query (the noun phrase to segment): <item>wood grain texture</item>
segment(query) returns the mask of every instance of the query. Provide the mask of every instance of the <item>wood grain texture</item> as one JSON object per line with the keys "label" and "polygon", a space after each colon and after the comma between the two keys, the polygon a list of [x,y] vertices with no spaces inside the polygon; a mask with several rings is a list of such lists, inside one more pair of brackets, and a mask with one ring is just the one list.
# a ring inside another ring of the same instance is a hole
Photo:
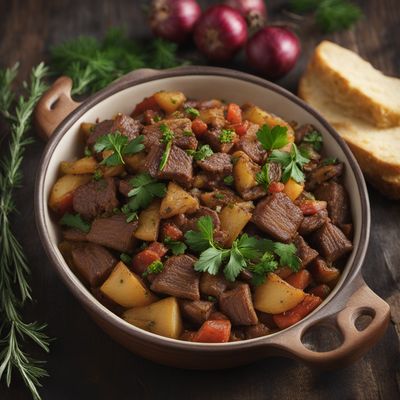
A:
{"label": "wood grain texture", "polygon": [[[276,358],[267,359],[245,367],[223,371],[204,372],[186,371],[159,366],[128,353],[98,329],[59,280],[44,253],[36,232],[33,211],[33,195],[35,174],[44,145],[39,140],[28,149],[23,166],[25,184],[17,193],[17,203],[21,213],[14,221],[15,229],[24,246],[32,272],[31,280],[36,302],[25,309],[28,318],[49,322],[48,333],[56,339],[52,344],[47,366],[51,377],[45,380],[41,392],[45,400],[130,399],[189,399],[195,400],[300,399],[314,400],[347,399],[400,399],[399,315],[400,311],[400,203],[387,200],[370,187],[370,197],[372,209],[372,233],[363,273],[367,282],[375,292],[392,304],[393,323],[382,340],[362,359],[347,368],[329,373],[311,370],[294,361]],[[125,26],[130,34],[138,38],[149,34],[141,12],[140,1],[118,0],[0,0],[0,66],[5,67],[20,59],[22,77],[26,77],[32,65],[46,58],[46,53],[50,46],[80,34],[102,35],[111,26]],[[315,45],[326,37],[357,51],[386,73],[400,76],[400,11],[398,0],[359,0],[366,15],[353,30],[331,35],[322,35],[314,26],[310,17],[300,20],[288,17],[282,10],[282,5],[288,2],[270,0],[268,4],[272,22],[284,21],[296,24],[303,44],[302,57],[295,70],[278,83],[295,92],[299,76]],[[30,399],[21,381],[15,380],[11,389],[0,386],[0,398],[5,400]],[[239,56],[234,68],[251,72]],[[202,6],[216,1],[201,1]],[[189,46],[185,51],[192,53]]]}

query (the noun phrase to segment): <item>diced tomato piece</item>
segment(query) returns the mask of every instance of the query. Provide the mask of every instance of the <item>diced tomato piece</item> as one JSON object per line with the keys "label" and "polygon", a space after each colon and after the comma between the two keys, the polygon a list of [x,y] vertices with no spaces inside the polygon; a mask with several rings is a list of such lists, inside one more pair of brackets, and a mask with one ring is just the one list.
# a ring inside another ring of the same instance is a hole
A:
{"label": "diced tomato piece", "polygon": [[227,108],[227,113],[226,120],[232,124],[241,124],[242,122],[242,111],[238,104],[232,103],[230,103]]}
{"label": "diced tomato piece", "polygon": [[330,293],[331,292],[331,288],[327,285],[325,284],[321,284],[309,290],[309,293],[315,296],[317,296],[321,298],[321,299],[325,299]]}
{"label": "diced tomato piece", "polygon": [[73,211],[73,192],[69,192],[71,193],[68,193],[60,200],[58,204],[57,211],[60,215],[64,215],[65,213],[69,213]]}
{"label": "diced tomato piece", "polygon": [[304,269],[298,272],[292,274],[288,277],[286,278],[286,282],[288,283],[294,287],[300,289],[304,289],[310,284],[312,279],[311,275],[309,271]]}
{"label": "diced tomato piece", "polygon": [[229,318],[224,314],[218,311],[213,311],[215,312],[212,312],[209,318],[211,320],[229,320]]}
{"label": "diced tomato piece", "polygon": [[236,124],[232,126],[236,133],[239,137],[244,136],[247,132],[249,126],[249,122],[247,120],[239,124]]}
{"label": "diced tomato piece", "polygon": [[147,249],[152,251],[156,253],[159,257],[160,258],[162,258],[168,251],[167,247],[165,247],[162,243],[156,242],[152,242],[148,247]]}
{"label": "diced tomato piece", "polygon": [[200,136],[204,134],[207,130],[208,129],[207,124],[200,119],[198,118],[197,118],[192,121],[192,126],[191,124],[192,130],[196,136]]}
{"label": "diced tomato piece", "polygon": [[193,341],[197,342],[210,343],[224,343],[229,341],[231,330],[231,322],[228,320],[209,320],[204,322],[195,336]]}
{"label": "diced tomato piece", "polygon": [[303,301],[292,309],[281,314],[274,315],[273,318],[276,324],[280,329],[284,329],[295,324],[309,314],[321,304],[322,300],[321,298],[316,296],[310,295],[306,295]]}
{"label": "diced tomato piece", "polygon": [[305,215],[313,215],[317,213],[323,209],[326,209],[327,205],[327,201],[309,200],[303,200],[299,206],[304,216]]}
{"label": "diced tomato piece", "polygon": [[147,248],[134,256],[132,262],[132,270],[138,274],[141,275],[145,272],[148,266],[155,261],[160,260],[160,255],[156,252],[148,248]]}
{"label": "diced tomato piece", "polygon": [[270,183],[268,187],[268,191],[271,193],[276,193],[281,192],[284,190],[285,186],[282,182],[278,182],[274,181]]}
{"label": "diced tomato piece", "polygon": [[172,240],[174,241],[178,241],[182,239],[183,237],[183,233],[175,224],[171,223],[165,223],[162,229],[163,236],[164,238],[168,237]]}
{"label": "diced tomato piece", "polygon": [[141,102],[136,105],[131,115],[133,117],[135,117],[143,113],[147,110],[152,110],[156,111],[160,110],[160,108],[154,96],[144,98]]}

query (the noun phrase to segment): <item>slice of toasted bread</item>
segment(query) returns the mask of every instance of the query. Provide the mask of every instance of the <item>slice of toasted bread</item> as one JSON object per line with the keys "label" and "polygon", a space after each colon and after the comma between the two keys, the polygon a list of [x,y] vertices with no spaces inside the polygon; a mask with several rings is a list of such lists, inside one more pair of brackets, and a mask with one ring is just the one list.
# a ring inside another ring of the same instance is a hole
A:
{"label": "slice of toasted bread", "polygon": [[323,41],[317,46],[311,61],[312,68],[317,73],[336,103],[342,105],[345,110],[378,127],[383,128],[400,126],[400,79],[385,75],[355,53],[334,43],[327,41]]}
{"label": "slice of toasted bread", "polygon": [[320,79],[320,74],[316,72],[311,64],[301,79],[299,87],[299,96],[321,113],[346,141],[359,163],[368,181],[385,195],[391,198],[400,199],[400,127],[384,129],[379,129],[359,118],[349,116],[342,105],[333,102],[329,87]]}

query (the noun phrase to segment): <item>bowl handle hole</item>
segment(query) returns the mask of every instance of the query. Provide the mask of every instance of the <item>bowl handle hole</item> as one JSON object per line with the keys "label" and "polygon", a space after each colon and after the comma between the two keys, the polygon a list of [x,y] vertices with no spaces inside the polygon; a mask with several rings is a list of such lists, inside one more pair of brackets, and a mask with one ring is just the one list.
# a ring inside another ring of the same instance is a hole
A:
{"label": "bowl handle hole", "polygon": [[308,328],[302,336],[301,340],[304,346],[308,349],[317,352],[325,352],[334,350],[338,348],[343,344],[344,340],[342,333],[333,321],[324,321]]}
{"label": "bowl handle hole", "polygon": [[375,311],[369,308],[362,308],[357,311],[353,318],[354,318],[354,325],[357,330],[357,331],[361,332],[365,330],[370,324],[373,320],[375,316]]}

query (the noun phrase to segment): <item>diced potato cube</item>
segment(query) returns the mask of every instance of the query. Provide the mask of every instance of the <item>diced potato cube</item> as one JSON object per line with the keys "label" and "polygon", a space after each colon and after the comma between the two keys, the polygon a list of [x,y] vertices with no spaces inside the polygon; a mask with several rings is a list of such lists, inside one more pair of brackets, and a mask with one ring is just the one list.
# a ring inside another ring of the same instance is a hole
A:
{"label": "diced potato cube", "polygon": [[116,266],[108,278],[103,284],[100,289],[102,293],[115,302],[120,305],[127,308],[149,305],[150,304],[157,300],[157,299],[145,286],[139,277],[128,269],[128,268],[121,260]]}
{"label": "diced potato cube", "polygon": [[222,107],[216,107],[218,108],[213,108],[203,109],[199,111],[200,113],[199,117],[203,122],[207,124],[211,124],[214,126],[223,126],[225,123],[224,111]]}
{"label": "diced potato cube", "polygon": [[91,175],[72,175],[68,174],[63,176],[56,181],[52,188],[50,195],[49,201],[49,205],[54,211],[59,212],[65,212],[67,207],[68,207],[67,203],[72,203],[72,195],[75,190],[80,186],[86,183],[91,179]]}
{"label": "diced potato cube", "polygon": [[279,314],[291,309],[300,303],[304,299],[305,294],[302,290],[295,288],[287,283],[274,273],[269,273],[266,279],[266,282],[256,288],[254,296],[254,307],[258,310],[266,313],[275,314]]}
{"label": "diced potato cube", "polygon": [[243,208],[238,204],[231,204],[233,205],[228,205],[223,208],[220,213],[219,216],[221,224],[221,229],[228,235],[224,243],[225,247],[230,247],[234,241],[239,235],[243,229],[250,220],[252,216],[252,213]]}
{"label": "diced potato cube", "polygon": [[97,168],[98,164],[94,157],[85,157],[80,159],[73,162],[69,162],[63,161],[60,165],[60,169],[61,173],[66,174],[93,174]]}
{"label": "diced potato cube", "polygon": [[191,195],[178,185],[173,182],[168,183],[168,187],[166,195],[161,202],[160,215],[162,219],[169,218],[175,215],[195,212],[199,207],[199,203],[197,199]]}
{"label": "diced potato cube", "polygon": [[242,151],[236,151],[232,156],[234,160],[233,173],[234,181],[236,190],[240,193],[242,193],[256,186],[257,186],[256,175],[260,168]]}
{"label": "diced potato cube", "polygon": [[134,234],[136,238],[141,240],[148,241],[156,241],[158,236],[159,231],[160,219],[160,208],[161,200],[157,199],[152,202],[146,209],[140,212],[139,217],[139,224],[137,229]]}
{"label": "diced potato cube", "polygon": [[123,315],[123,319],[132,324],[140,328],[162,336],[177,339],[180,335],[182,331],[182,323],[179,306],[176,297],[167,297],[148,306],[135,308],[126,311]]}
{"label": "diced potato cube", "polygon": [[304,184],[300,184],[290,178],[285,184],[284,187],[284,191],[289,198],[293,201],[295,201],[300,195],[303,191],[304,187]]}
{"label": "diced potato cube", "polygon": [[126,164],[131,171],[131,172],[136,173],[143,172],[145,168],[144,169],[145,158],[146,160],[146,155],[144,152],[140,152],[129,156],[124,156],[124,160]]}
{"label": "diced potato cube", "polygon": [[155,94],[154,97],[157,103],[160,107],[163,110],[167,113],[171,113],[175,111],[181,107],[186,100],[185,95],[181,92],[177,91],[173,92],[162,91]]}
{"label": "diced potato cube", "polygon": [[105,177],[109,177],[120,176],[125,174],[125,169],[123,165],[110,166],[106,166],[102,165],[101,167],[100,165],[100,170],[103,176]]}

